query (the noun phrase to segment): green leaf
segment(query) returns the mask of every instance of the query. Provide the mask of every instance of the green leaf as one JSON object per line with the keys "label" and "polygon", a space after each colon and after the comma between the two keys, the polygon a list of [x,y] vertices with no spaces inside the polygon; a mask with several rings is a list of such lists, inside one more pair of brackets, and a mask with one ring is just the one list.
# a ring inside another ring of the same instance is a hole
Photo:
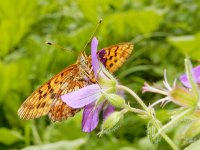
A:
{"label": "green leaf", "polygon": [[[4,115],[10,126],[16,127],[23,126],[25,122],[24,120],[20,119],[17,113],[18,110],[21,104],[21,101],[19,95],[15,93],[11,93],[7,95],[5,99],[7,100],[3,102],[3,107]],[[12,101],[15,100],[14,102]]]}
{"label": "green leaf", "polygon": [[138,144],[141,150],[146,150],[150,148],[151,146],[151,144],[149,138],[145,137],[141,138],[140,137],[140,141],[139,139]]}
{"label": "green leaf", "polygon": [[13,130],[10,130],[6,128],[0,128],[0,136],[1,134],[0,139],[0,143],[2,143],[6,145],[10,145],[22,140],[23,140],[23,137],[17,132]]}
{"label": "green leaf", "polygon": [[168,42],[172,44],[174,46],[182,53],[185,55],[187,54],[188,55],[192,58],[195,59],[199,59],[200,57],[200,43],[199,45],[200,37],[200,33],[196,33],[196,35],[180,36],[174,37],[170,37],[168,38]]}
{"label": "green leaf", "polygon": [[53,143],[40,145],[34,146],[29,146],[25,148],[21,149],[24,150],[78,150],[86,141],[86,139],[76,139],[78,140],[68,141],[61,141]]}
{"label": "green leaf", "polygon": [[185,141],[187,144],[188,140],[190,143],[191,141],[196,139],[194,138],[199,135],[200,135],[200,119],[193,121],[189,124],[188,124],[186,129],[183,133],[182,137]]}
{"label": "green leaf", "polygon": [[200,140],[197,140],[197,141],[193,143],[184,149],[185,150],[199,150]]}
{"label": "green leaf", "polygon": [[[158,28],[160,24],[163,19],[163,16],[164,12],[156,9],[147,9],[145,10],[131,10],[120,12],[115,13],[108,15],[104,18],[104,23],[102,26],[101,31],[101,35],[105,36],[103,37],[108,37],[112,39],[114,39],[111,37],[121,37],[121,38],[126,36],[126,34],[136,35],[137,34],[142,34],[146,36],[147,36]],[[147,25],[148,23],[148,27]]]}
{"label": "green leaf", "polygon": [[[0,81],[2,89],[1,87],[0,90],[0,103],[2,103],[3,99],[4,101],[6,97],[9,93],[9,91],[18,91],[19,93],[26,92],[30,89],[30,84],[28,78],[28,71],[27,66],[23,64],[24,63],[29,63],[26,61],[22,61],[22,63],[21,65],[19,62],[11,63],[4,63],[0,61],[0,73],[1,71],[0,77]],[[20,69],[23,68],[23,70]]]}
{"label": "green leaf", "polygon": [[84,15],[88,20],[96,22],[95,21],[97,20],[98,12],[96,11],[99,4],[100,3],[96,1],[80,0],[78,2],[79,7],[84,13]]}
{"label": "green leaf", "polygon": [[10,89],[11,88],[13,75],[16,76],[13,74],[17,73],[17,65],[13,63],[14,64],[5,64],[0,61],[0,73],[1,71],[0,77],[0,81],[1,85],[0,92],[1,93],[0,96],[0,105],[1,103],[4,99],[6,95]]}
{"label": "green leaf", "polygon": [[81,113],[77,113],[75,117],[71,118],[70,117],[67,121],[60,123],[55,123],[48,126],[44,133],[44,138],[46,142],[53,142],[61,140],[73,140],[81,137],[85,137],[85,133],[82,132],[81,127]]}
{"label": "green leaf", "polygon": [[0,21],[1,19],[0,28],[0,34],[1,32],[0,41],[1,41],[0,48],[0,56],[4,56],[9,53],[8,52],[12,50],[12,48],[18,44],[29,30],[32,24],[37,21],[37,17],[33,17],[33,12],[37,12],[38,11],[34,11],[37,5],[37,1],[32,1],[27,4],[27,2],[28,1],[24,0],[15,1],[17,0],[12,0],[10,1],[5,1],[7,2],[0,1]]}

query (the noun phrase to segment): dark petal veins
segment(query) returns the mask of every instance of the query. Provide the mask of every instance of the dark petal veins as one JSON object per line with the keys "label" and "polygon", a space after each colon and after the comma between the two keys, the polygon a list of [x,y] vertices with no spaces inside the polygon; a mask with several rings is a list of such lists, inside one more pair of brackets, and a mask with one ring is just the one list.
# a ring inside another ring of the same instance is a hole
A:
{"label": "dark petal veins", "polygon": [[99,59],[104,65],[105,67],[107,59],[105,58],[104,57],[106,53],[107,52],[103,49],[99,51],[97,52],[99,53],[97,53],[99,57]]}
{"label": "dark petal veins", "polygon": [[84,108],[82,122],[82,131],[85,132],[90,132],[94,130],[97,126],[99,122],[99,114],[103,106],[103,104],[101,104],[96,107],[95,108],[95,103],[93,102],[94,103],[90,103],[90,104],[85,106]]}

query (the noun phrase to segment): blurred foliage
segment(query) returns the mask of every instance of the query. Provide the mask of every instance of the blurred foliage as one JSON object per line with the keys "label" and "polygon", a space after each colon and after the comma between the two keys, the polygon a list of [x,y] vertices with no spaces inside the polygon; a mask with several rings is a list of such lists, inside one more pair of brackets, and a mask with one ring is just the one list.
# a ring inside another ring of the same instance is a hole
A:
{"label": "blurred foliage", "polygon": [[[141,93],[141,88],[144,81],[161,83],[164,69],[167,69],[168,77],[171,82],[181,74],[184,70],[184,65],[183,61],[185,54],[190,56],[194,60],[194,64],[198,64],[195,60],[200,59],[200,48],[199,46],[200,34],[199,28],[200,24],[200,4],[199,0],[156,0],[152,1],[144,0],[120,0],[116,1],[110,0],[98,0],[94,1],[86,0],[36,0],[32,1],[22,0],[10,0],[8,1],[0,1],[0,84],[0,149],[22,149],[26,150],[45,149],[76,149],[91,150],[95,149],[100,150],[106,149],[115,150],[132,150],[136,149],[145,150],[149,148],[149,142],[146,133],[146,122],[141,119],[137,116],[132,114],[128,114],[117,131],[109,134],[102,137],[98,137],[95,132],[88,134],[82,133],[81,128],[81,113],[65,122],[59,123],[52,123],[45,117],[40,118],[33,121],[28,121],[20,120],[17,115],[17,111],[20,105],[31,92],[55,74],[67,66],[75,62],[78,53],[83,48],[94,29],[99,19],[103,17],[103,23],[97,36],[100,42],[99,48],[118,43],[128,41],[132,41],[135,45],[135,49],[132,55],[121,69],[115,74],[123,84],[133,88],[136,92]],[[158,117],[162,122],[167,122],[168,110],[158,109]],[[68,51],[64,52],[57,48],[45,45],[45,41],[49,41],[63,46],[73,52]],[[147,104],[154,101],[157,97],[150,94],[141,95]],[[177,126],[176,132],[168,131],[170,136],[178,139],[177,134],[179,129]],[[163,149],[170,149],[168,145],[163,141],[158,145]],[[186,149],[198,149],[199,140]],[[138,105],[133,101],[130,102],[135,106]],[[168,105],[169,108],[174,106]],[[89,47],[87,51],[89,54]]]}

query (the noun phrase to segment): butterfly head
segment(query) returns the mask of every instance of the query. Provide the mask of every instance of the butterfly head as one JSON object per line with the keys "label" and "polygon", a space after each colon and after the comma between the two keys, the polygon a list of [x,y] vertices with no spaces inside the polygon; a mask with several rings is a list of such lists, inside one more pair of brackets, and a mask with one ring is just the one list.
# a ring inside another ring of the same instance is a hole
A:
{"label": "butterfly head", "polygon": [[82,51],[79,56],[77,60],[77,63],[83,64],[84,63],[87,61],[87,56],[85,52],[86,51]]}
{"label": "butterfly head", "polygon": [[85,52],[86,51],[82,51],[79,56],[76,63],[78,63],[81,69],[86,70],[86,71],[90,68],[89,65],[88,58]]}

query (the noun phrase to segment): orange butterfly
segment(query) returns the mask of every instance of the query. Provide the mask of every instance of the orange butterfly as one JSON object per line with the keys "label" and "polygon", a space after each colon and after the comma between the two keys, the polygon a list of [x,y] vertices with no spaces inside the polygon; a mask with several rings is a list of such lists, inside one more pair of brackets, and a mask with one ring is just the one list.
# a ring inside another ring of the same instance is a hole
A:
{"label": "orange butterfly", "polygon": [[[74,116],[80,109],[75,109],[70,107],[65,103],[61,100],[60,96],[79,89],[88,85],[96,82],[94,79],[94,75],[92,71],[91,56],[87,56],[83,50],[79,56],[75,64],[69,66],[53,77],[48,81],[31,94],[23,103],[19,109],[18,112],[19,117],[23,119],[33,119],[48,114],[49,118],[53,121],[61,121],[65,120],[69,117]],[[133,45],[130,43],[123,43],[111,46],[98,51],[99,58],[105,66],[110,72],[114,72],[124,63],[131,53],[133,49]],[[90,79],[90,81],[87,81],[86,78]]]}

